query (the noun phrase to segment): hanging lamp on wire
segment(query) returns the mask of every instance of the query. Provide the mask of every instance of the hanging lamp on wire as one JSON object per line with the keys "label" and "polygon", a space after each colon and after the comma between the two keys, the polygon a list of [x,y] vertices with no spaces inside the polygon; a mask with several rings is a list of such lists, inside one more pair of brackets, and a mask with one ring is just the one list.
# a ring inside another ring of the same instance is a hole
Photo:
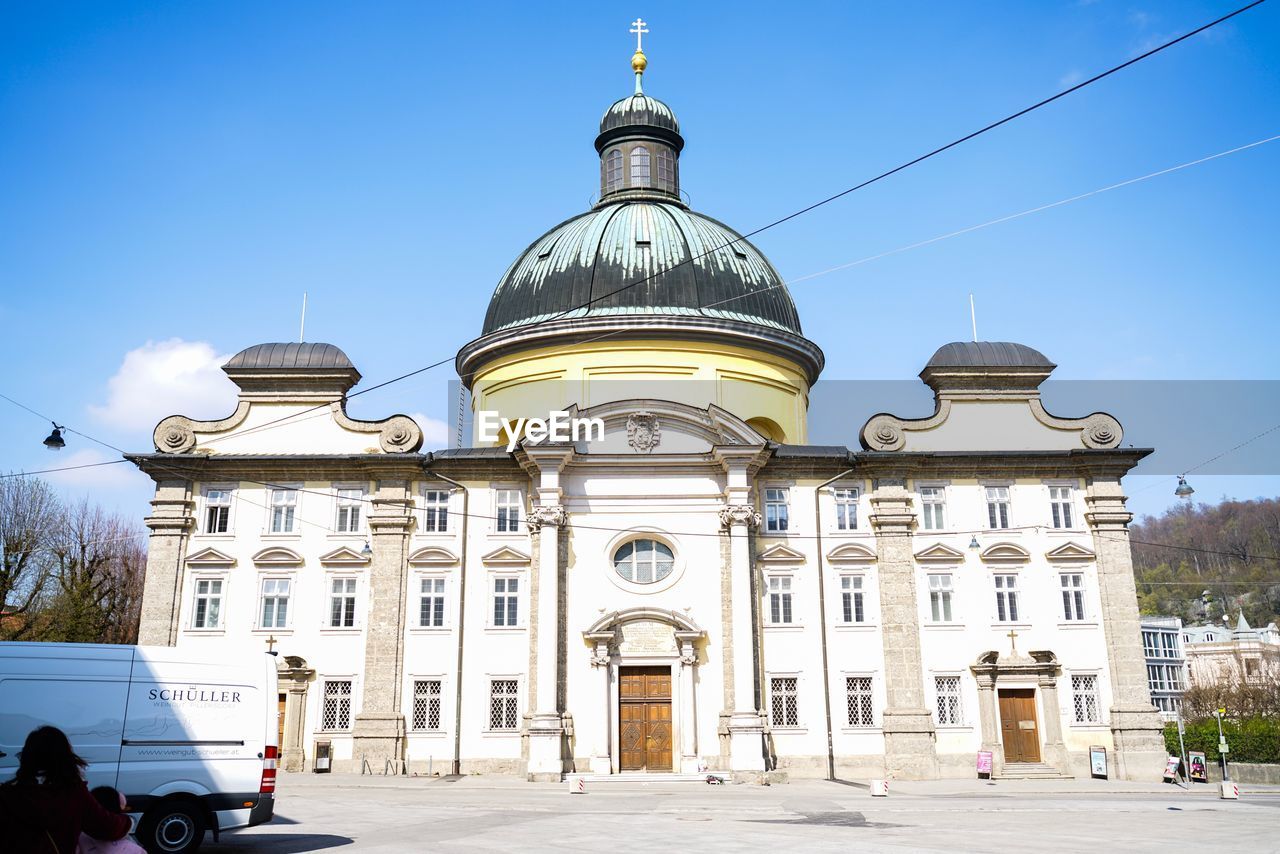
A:
{"label": "hanging lamp on wire", "polygon": [[1186,482],[1185,474],[1178,477],[1178,484],[1174,493],[1176,497],[1186,500],[1196,491]]}
{"label": "hanging lamp on wire", "polygon": [[56,422],[51,422],[53,425],[53,429],[49,436],[43,442],[44,446],[49,450],[54,451],[60,450],[65,447],[66,443],[61,433],[67,428],[56,424]]}

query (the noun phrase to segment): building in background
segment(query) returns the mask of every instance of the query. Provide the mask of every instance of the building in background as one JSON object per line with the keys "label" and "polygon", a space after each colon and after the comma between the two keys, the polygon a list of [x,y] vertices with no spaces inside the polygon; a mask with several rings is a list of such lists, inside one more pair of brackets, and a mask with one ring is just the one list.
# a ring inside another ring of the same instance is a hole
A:
{"label": "building in background", "polygon": [[[680,190],[679,157],[685,142],[672,109],[641,91],[646,57],[634,55],[635,92],[609,107],[598,128],[599,202],[535,239],[498,282],[479,337],[462,348],[455,363],[477,409],[514,420],[562,411],[603,422],[604,437],[562,443],[516,429],[514,452],[504,442],[423,453],[421,429],[405,415],[363,422],[346,415],[346,395],[361,376],[342,350],[327,344],[257,344],[224,366],[241,391],[235,412],[217,422],[168,417],[155,428],[155,452],[129,456],[156,484],[141,630],[142,642],[222,649],[230,656],[280,651],[283,766],[309,769],[323,747],[337,770],[399,766],[558,780],[566,773],[699,773],[710,768],[752,780],[772,771],[802,776],[925,778],[973,776],[978,751],[992,751],[997,775],[1087,775],[1089,746],[1106,745],[1118,777],[1156,780],[1165,760],[1160,721],[1148,694],[1121,478],[1150,451],[1123,446],[1121,426],[1108,414],[1061,418],[1046,411],[1038,388],[1056,367],[1038,351],[1018,343],[956,342],[937,348],[919,376],[934,391],[935,411],[919,419],[880,414],[849,430],[852,447],[807,445],[807,396],[824,365],[779,274],[757,248],[723,223],[691,210]],[[899,315],[856,322],[899,323],[910,346],[910,302]]]}
{"label": "building in background", "polygon": [[1235,628],[1231,628],[1224,617],[1224,625],[1188,626],[1182,630],[1191,684],[1201,686],[1228,683],[1261,684],[1280,680],[1280,630],[1274,622],[1263,628],[1251,628],[1241,612],[1237,618]]}
{"label": "building in background", "polygon": [[1187,665],[1183,645],[1182,623],[1179,617],[1143,617],[1141,621],[1142,641],[1147,670],[1148,684],[1153,704],[1166,720],[1172,720],[1181,707],[1181,696],[1187,685]]}

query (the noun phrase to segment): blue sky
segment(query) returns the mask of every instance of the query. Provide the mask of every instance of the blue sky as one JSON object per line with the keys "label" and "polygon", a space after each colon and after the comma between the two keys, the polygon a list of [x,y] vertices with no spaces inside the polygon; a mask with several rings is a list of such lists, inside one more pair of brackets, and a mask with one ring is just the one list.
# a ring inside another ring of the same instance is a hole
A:
{"label": "blue sky", "polygon": [[[745,232],[963,134],[1234,8],[1225,2],[652,3],[641,4],[246,3],[6,3],[0,10],[0,302],[2,392],[116,446],[147,451],[153,421],[173,411],[206,418],[229,413],[232,390],[216,371],[217,358],[261,341],[294,339],[302,291],[309,291],[308,338],[341,345],[372,384],[451,354],[477,333],[492,289],[510,260],[548,227],[585,208],[598,182],[593,140],[601,111],[631,89],[629,22],[639,13],[649,22],[647,91],[675,108],[686,137],[681,179],[695,207]],[[1280,141],[1124,189],[797,284],[793,290],[807,333],[827,351],[827,379],[910,379],[940,344],[969,337],[968,292],[976,293],[980,337],[1029,343],[1053,358],[1061,379],[1280,379],[1275,340],[1280,262]],[[789,280],[1280,133],[1280,5],[1271,3],[954,151],[762,235],[755,241]],[[33,469],[110,457],[78,437],[57,457],[39,447],[47,425],[0,400],[0,469]],[[398,411],[444,418],[448,367],[353,400],[352,413],[371,418]],[[60,475],[58,485],[141,516],[149,481],[118,466]],[[1271,476],[1195,478],[1199,497],[1277,495],[1280,482]],[[1188,413],[1222,423],[1205,459],[1252,435],[1226,412]],[[1135,508],[1154,513],[1172,502],[1172,481],[1135,491]]]}

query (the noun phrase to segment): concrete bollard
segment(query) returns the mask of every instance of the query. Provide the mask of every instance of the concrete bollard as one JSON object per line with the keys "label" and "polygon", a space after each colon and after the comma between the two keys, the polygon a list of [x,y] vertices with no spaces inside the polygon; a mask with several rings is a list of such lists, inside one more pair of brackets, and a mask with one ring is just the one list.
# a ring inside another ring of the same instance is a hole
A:
{"label": "concrete bollard", "polygon": [[1239,799],[1239,793],[1238,784],[1233,781],[1222,781],[1220,799]]}
{"label": "concrete bollard", "polygon": [[573,776],[568,778],[568,785],[570,794],[583,794],[587,793],[585,779],[580,776]]}
{"label": "concrete bollard", "polygon": [[888,797],[888,781],[879,779],[874,779],[870,781],[870,792],[873,797]]}

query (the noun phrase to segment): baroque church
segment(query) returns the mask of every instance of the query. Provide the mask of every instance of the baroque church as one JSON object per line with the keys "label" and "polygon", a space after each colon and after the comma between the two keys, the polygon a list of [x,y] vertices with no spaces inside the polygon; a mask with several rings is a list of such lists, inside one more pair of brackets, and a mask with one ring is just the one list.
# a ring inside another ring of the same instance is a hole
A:
{"label": "baroque church", "polygon": [[362,375],[334,344],[255,344],[223,366],[240,391],[235,411],[217,422],[169,416],[154,431],[155,452],[128,457],[155,481],[140,642],[221,651],[230,658],[278,652],[281,764],[289,770],[512,774],[547,782],[572,774],[704,775],[713,771],[741,780],[817,777],[922,779],[972,776],[989,753],[994,776],[1089,776],[1089,748],[1106,747],[1113,777],[1154,780],[1165,762],[1161,724],[1148,696],[1121,479],[1148,451],[1121,446],[1121,424],[1104,412],[1071,419],[1046,412],[1038,388],[1056,366],[1033,348],[1008,342],[944,343],[919,373],[934,395],[934,413],[921,419],[876,414],[846,446],[807,445],[807,395],[825,366],[821,348],[806,338],[784,281],[761,252],[727,225],[690,209],[680,190],[681,129],[673,110],[641,89],[647,59],[639,47],[632,59],[636,90],[605,110],[594,145],[601,161],[598,202],[532,241],[498,282],[478,336],[456,355],[474,409],[514,421],[560,411],[604,423],[604,434],[570,441],[510,434],[458,448],[424,451],[421,428],[404,414],[367,422],[348,416],[345,397]]}

